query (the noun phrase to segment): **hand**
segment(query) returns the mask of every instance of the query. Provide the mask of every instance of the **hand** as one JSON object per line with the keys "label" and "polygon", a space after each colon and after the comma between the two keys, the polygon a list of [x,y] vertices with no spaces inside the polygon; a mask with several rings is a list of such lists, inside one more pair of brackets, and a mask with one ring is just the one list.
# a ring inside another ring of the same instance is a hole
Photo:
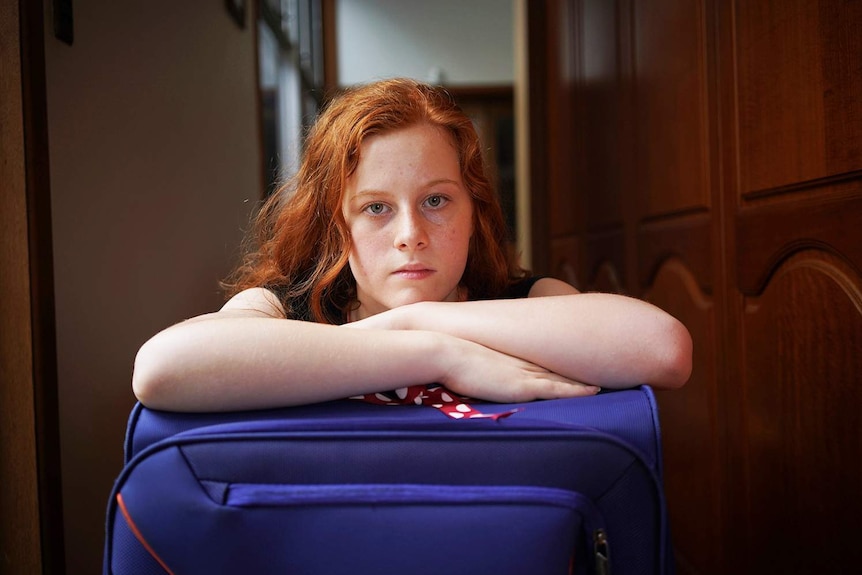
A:
{"label": "hand", "polygon": [[467,397],[502,403],[518,403],[541,399],[553,399],[595,395],[601,388],[571,380],[527,361],[504,354],[470,341],[452,338],[452,354],[453,360],[441,384],[454,392]]}

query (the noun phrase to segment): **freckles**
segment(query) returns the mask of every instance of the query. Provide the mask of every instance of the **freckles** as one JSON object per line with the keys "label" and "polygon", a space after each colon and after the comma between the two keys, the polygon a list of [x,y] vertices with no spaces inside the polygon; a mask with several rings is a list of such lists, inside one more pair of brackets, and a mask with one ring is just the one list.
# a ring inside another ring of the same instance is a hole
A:
{"label": "freckles", "polygon": [[455,243],[459,244],[465,241],[468,241],[471,235],[471,226],[461,221],[452,221],[450,220],[441,226],[441,238],[448,243]]}
{"label": "freckles", "polygon": [[360,275],[369,277],[380,272],[384,257],[392,241],[384,234],[378,232],[376,233],[364,233],[354,235],[350,255],[349,262],[353,271],[355,276]]}

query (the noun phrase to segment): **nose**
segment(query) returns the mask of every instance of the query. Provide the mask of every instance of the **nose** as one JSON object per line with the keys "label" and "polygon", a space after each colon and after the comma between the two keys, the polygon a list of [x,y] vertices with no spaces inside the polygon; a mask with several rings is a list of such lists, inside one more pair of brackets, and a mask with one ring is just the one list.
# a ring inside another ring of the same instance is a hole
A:
{"label": "nose", "polygon": [[395,247],[400,250],[422,249],[428,245],[428,238],[425,221],[420,214],[412,210],[405,210],[399,213],[394,242]]}

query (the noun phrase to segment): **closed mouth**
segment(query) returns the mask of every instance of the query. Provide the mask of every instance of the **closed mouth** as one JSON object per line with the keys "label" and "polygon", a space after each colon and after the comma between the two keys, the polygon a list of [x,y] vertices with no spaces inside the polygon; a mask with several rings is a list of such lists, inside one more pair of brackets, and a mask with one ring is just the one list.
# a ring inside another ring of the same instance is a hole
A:
{"label": "closed mouth", "polygon": [[400,273],[423,272],[430,272],[435,270],[430,269],[425,266],[420,264],[414,265],[407,265],[400,268],[396,270],[392,273]]}
{"label": "closed mouth", "polygon": [[392,274],[403,278],[420,279],[426,277],[434,272],[434,270],[421,265],[409,265],[398,269]]}

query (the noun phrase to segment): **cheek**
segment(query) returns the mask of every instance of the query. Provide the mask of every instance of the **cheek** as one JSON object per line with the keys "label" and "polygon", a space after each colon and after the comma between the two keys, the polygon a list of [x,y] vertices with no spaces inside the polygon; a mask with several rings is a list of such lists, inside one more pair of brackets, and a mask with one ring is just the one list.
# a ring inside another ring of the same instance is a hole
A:
{"label": "cheek", "polygon": [[381,256],[382,252],[381,241],[382,241],[381,234],[367,233],[358,227],[352,231],[352,244],[349,257],[349,263],[355,275],[360,274],[364,274],[366,270],[373,270]]}
{"label": "cheek", "polygon": [[451,241],[454,247],[460,248],[465,251],[469,248],[470,242],[474,232],[474,228],[472,218],[472,213],[461,219],[456,227],[453,229]]}
{"label": "cheek", "polygon": [[363,251],[360,247],[355,244],[351,248],[348,260],[348,264],[355,278],[363,274],[363,263],[365,259]]}
{"label": "cheek", "polygon": [[459,254],[468,252],[470,241],[470,234],[460,229],[454,232],[449,239],[448,244],[449,244],[449,248],[453,254]]}

